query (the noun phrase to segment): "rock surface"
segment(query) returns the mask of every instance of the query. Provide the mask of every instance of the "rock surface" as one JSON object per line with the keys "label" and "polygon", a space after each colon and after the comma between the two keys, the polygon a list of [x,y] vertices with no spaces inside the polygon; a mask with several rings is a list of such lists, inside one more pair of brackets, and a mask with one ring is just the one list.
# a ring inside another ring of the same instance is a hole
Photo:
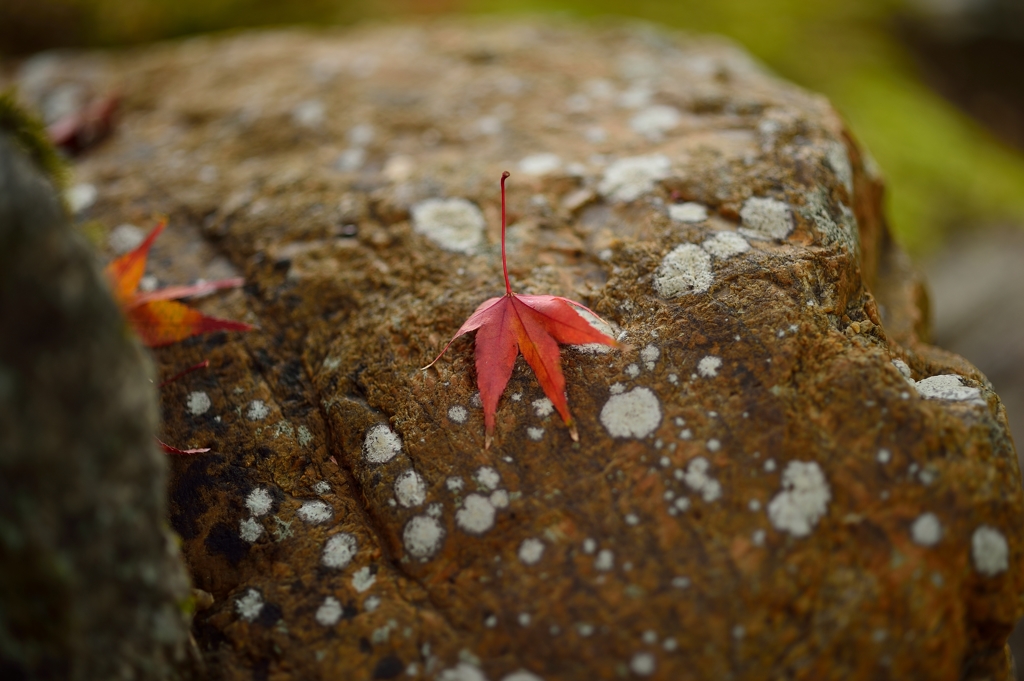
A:
{"label": "rock surface", "polygon": [[189,679],[198,659],[189,641],[189,584],[179,550],[167,529],[167,463],[153,440],[157,419],[157,401],[150,381],[152,366],[137,341],[132,340],[88,246],[72,229],[54,188],[6,132],[0,131],[0,338],[0,677],[7,679]]}
{"label": "rock surface", "polygon": [[[983,376],[964,360],[928,345],[923,288],[886,232],[878,174],[826,101],[777,80],[731,45],[651,30],[502,23],[441,23],[425,27],[375,27],[338,34],[290,32],[195,40],[102,58],[102,75],[124,92],[125,112],[115,137],[78,166],[79,180],[96,188],[97,201],[80,215],[113,226],[167,212],[173,225],[155,253],[150,273],[170,284],[240,272],[251,283],[241,292],[203,302],[207,311],[256,322],[260,331],[182,343],[158,354],[165,375],[208,357],[212,366],[162,390],[166,437],[179,446],[211,446],[212,455],[173,460],[172,517],[197,582],[216,599],[195,625],[198,640],[226,678],[436,678],[448,681],[618,678],[1007,679],[1011,671],[1005,638],[1023,609],[1021,477],[1002,405]],[[510,169],[509,265],[517,292],[568,295],[602,314],[631,349],[607,353],[566,347],[562,358],[581,443],[573,444],[524,362],[519,363],[499,407],[495,445],[486,452],[470,341],[459,341],[433,370],[420,371],[481,300],[500,291],[497,179]]]}

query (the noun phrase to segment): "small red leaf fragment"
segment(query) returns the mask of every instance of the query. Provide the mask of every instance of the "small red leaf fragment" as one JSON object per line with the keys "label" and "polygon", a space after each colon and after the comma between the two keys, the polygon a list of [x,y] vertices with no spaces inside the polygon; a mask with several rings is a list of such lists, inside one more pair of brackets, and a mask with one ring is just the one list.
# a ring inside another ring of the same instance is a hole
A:
{"label": "small red leaf fragment", "polygon": [[498,401],[510,378],[517,355],[521,354],[533,370],[544,392],[569,428],[573,441],[579,438],[569,410],[565,393],[565,379],[560,366],[559,344],[581,344],[598,343],[615,347],[619,344],[612,338],[597,330],[581,317],[574,307],[590,310],[579,303],[558,296],[536,295],[518,295],[512,292],[508,275],[505,247],[506,215],[504,182],[510,173],[504,172],[501,179],[502,217],[502,262],[507,294],[485,301],[471,315],[428,368],[438,361],[454,340],[469,332],[476,331],[475,358],[478,385],[484,412],[485,432],[485,449],[492,443]]}
{"label": "small red leaf fragment", "polygon": [[160,383],[158,387],[161,388],[173,383],[192,372],[209,367],[210,361],[207,359],[188,368],[181,371]]}
{"label": "small red leaf fragment", "polygon": [[206,453],[212,450],[210,448],[188,449],[186,450],[178,449],[163,442],[157,438],[155,438],[159,445],[165,452],[176,455],[190,455]]}

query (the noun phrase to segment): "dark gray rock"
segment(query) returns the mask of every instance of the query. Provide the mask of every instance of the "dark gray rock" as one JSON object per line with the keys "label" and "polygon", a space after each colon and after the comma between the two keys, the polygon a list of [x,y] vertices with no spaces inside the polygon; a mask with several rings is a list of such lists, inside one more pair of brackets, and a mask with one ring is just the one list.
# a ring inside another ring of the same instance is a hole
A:
{"label": "dark gray rock", "polygon": [[0,627],[0,677],[7,679],[176,679],[190,676],[191,662],[188,628],[189,584],[176,546],[165,528],[167,465],[153,438],[157,416],[150,364],[124,322],[85,243],[71,229],[52,185],[8,136],[0,132]]}

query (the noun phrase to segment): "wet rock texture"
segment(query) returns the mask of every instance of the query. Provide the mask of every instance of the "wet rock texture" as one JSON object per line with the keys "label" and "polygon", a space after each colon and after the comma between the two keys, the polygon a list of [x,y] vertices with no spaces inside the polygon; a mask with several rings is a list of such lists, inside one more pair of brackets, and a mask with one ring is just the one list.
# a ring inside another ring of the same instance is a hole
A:
{"label": "wet rock texture", "polygon": [[191,679],[195,661],[188,630],[189,585],[181,555],[166,524],[168,465],[152,437],[157,423],[156,395],[150,382],[153,366],[126,328],[88,245],[73,232],[55,191],[12,136],[0,130],[0,626],[0,677],[7,679],[44,679],[84,681],[96,679]]}
{"label": "wet rock texture", "polygon": [[[196,637],[226,678],[437,678],[449,681],[616,678],[1007,679],[1011,670],[1005,639],[1022,609],[1022,500],[1018,466],[1002,405],[983,376],[963,360],[928,345],[923,290],[884,225],[879,174],[826,101],[773,78],[731,45],[650,30],[509,23],[441,23],[423,27],[376,27],[340,33],[265,33],[153,47],[61,70],[61,78],[106,78],[124,92],[125,113],[113,138],[78,165],[78,179],[98,189],[98,199],[79,218],[140,225],[160,211],[172,217],[149,270],[161,284],[240,273],[251,283],[243,290],[196,304],[259,325],[259,331],[188,341],[157,354],[165,375],[208,357],[212,366],[161,390],[166,440],[178,446],[212,446],[211,455],[173,459],[172,516],[198,586],[213,593],[216,603],[197,617]],[[510,169],[510,272],[517,292],[565,295],[588,304],[609,322],[627,350],[562,349],[568,396],[581,436],[575,445],[521,359],[499,406],[495,445],[485,452],[471,341],[458,341],[434,369],[421,371],[479,302],[500,292],[498,176]],[[45,97],[46,72],[30,63],[22,75]]]}

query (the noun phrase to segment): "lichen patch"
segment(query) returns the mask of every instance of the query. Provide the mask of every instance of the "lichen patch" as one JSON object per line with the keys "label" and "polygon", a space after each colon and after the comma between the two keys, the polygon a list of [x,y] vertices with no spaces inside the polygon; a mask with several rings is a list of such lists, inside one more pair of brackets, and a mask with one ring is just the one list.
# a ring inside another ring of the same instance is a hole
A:
{"label": "lichen patch", "polygon": [[528,538],[521,543],[518,552],[518,557],[521,562],[526,565],[534,565],[539,562],[543,554],[545,546],[541,540],[534,538]]}
{"label": "lichen patch", "polygon": [[377,424],[369,429],[365,438],[362,449],[364,459],[371,463],[384,463],[390,460],[401,451],[402,445],[401,439],[386,424]]}
{"label": "lichen patch", "polygon": [[483,488],[489,490],[493,490],[497,488],[500,483],[500,474],[492,467],[488,466],[484,466],[477,469],[474,475],[474,480]]}
{"label": "lichen patch", "polygon": [[983,575],[991,577],[1009,569],[1009,547],[1004,535],[996,528],[986,525],[981,525],[973,533],[971,543],[972,560],[976,570]]}
{"label": "lichen patch", "polygon": [[598,188],[599,192],[608,199],[615,201],[630,202],[653,190],[656,182],[669,177],[671,166],[669,158],[663,155],[648,155],[620,159],[607,167]]}
{"label": "lichen patch", "polygon": [[474,493],[468,495],[464,501],[462,507],[456,513],[455,520],[460,529],[469,534],[478,535],[483,534],[493,527],[495,518],[495,509],[487,497]]}
{"label": "lichen patch", "polygon": [[645,387],[637,387],[628,392],[612,395],[601,410],[600,417],[601,422],[612,437],[641,439],[652,434],[660,424],[662,415],[660,402],[652,391]]}
{"label": "lichen patch", "polygon": [[240,521],[240,530],[239,534],[241,539],[249,543],[253,543],[260,537],[264,530],[263,526],[253,518],[247,518]]}
{"label": "lichen patch", "polygon": [[255,421],[264,419],[269,413],[269,409],[263,400],[254,400],[250,402],[246,415],[249,420]]}
{"label": "lichen patch", "polygon": [[296,512],[302,520],[311,524],[319,524],[330,520],[333,515],[333,510],[331,506],[324,501],[316,500],[304,502]]}
{"label": "lichen patch", "polygon": [[410,556],[423,559],[433,556],[440,548],[446,532],[437,519],[426,515],[417,515],[410,519],[403,531],[403,545]]}
{"label": "lichen patch", "polygon": [[720,232],[702,243],[702,248],[714,257],[721,259],[727,259],[750,250],[750,243],[740,235],[734,232]]}
{"label": "lichen patch", "polygon": [[919,516],[911,525],[911,537],[914,542],[922,546],[930,547],[938,543],[942,535],[942,526],[937,516],[933,513],[928,512]]}
{"label": "lichen patch", "polygon": [[705,378],[712,378],[718,376],[718,371],[722,365],[722,360],[718,356],[708,355],[701,359],[698,364],[697,370],[699,375]]}
{"label": "lichen patch", "polygon": [[782,477],[782,491],[775,496],[769,504],[767,509],[770,522],[777,530],[787,532],[794,536],[801,537],[809,535],[813,527],[826,512],[828,503],[831,498],[831,492],[823,472],[817,462],[792,461],[787,465]]}
{"label": "lichen patch", "polygon": [[915,383],[916,390],[923,398],[953,401],[974,401],[981,402],[981,394],[978,388],[963,385],[961,377],[954,374],[944,374],[923,379]]}
{"label": "lichen patch", "polygon": [[206,392],[200,391],[194,391],[189,394],[186,403],[189,413],[196,416],[206,413],[211,408],[212,404],[211,400]]}
{"label": "lichen patch", "polygon": [[343,613],[343,608],[339,600],[332,596],[327,596],[317,610],[315,614],[315,619],[318,624],[325,627],[334,626],[340,619]]}
{"label": "lichen patch", "polygon": [[685,483],[693,490],[700,493],[705,502],[713,502],[721,496],[721,484],[707,475],[710,467],[708,460],[703,457],[695,457],[688,465],[684,479]]}
{"label": "lichen patch", "polygon": [[671,204],[668,208],[668,214],[670,219],[677,222],[690,223],[698,223],[707,220],[708,216],[707,208],[703,204],[692,202],[686,202],[678,204]]}
{"label": "lichen patch", "polygon": [[395,479],[394,488],[395,497],[400,505],[406,508],[410,508],[421,505],[426,499],[426,485],[424,479],[415,470],[409,469],[399,474]]}
{"label": "lichen patch", "polygon": [[269,512],[272,507],[273,499],[265,488],[259,487],[252,490],[246,497],[245,504],[252,514],[257,517],[264,515]]}
{"label": "lichen patch", "polygon": [[257,619],[262,611],[265,604],[261,594],[255,589],[250,588],[240,597],[235,600],[235,609],[241,619],[251,623]]}
{"label": "lichen patch", "polygon": [[775,199],[764,197],[751,197],[745,201],[741,209],[740,214],[743,227],[750,236],[773,239],[784,239],[789,235],[794,226],[792,213],[788,204]]}
{"label": "lichen patch", "polygon": [[464,424],[468,417],[468,412],[465,407],[458,405],[452,405],[448,411],[448,418],[453,422],[457,424]]}
{"label": "lichen patch", "polygon": [[429,199],[415,205],[412,209],[413,227],[416,232],[426,236],[442,248],[449,251],[468,254],[474,252],[483,242],[485,223],[483,214],[476,205],[462,198]]}
{"label": "lichen patch", "polygon": [[368,566],[364,566],[355,572],[352,578],[352,585],[356,592],[362,593],[371,588],[376,581],[376,573]]}
{"label": "lichen patch", "polygon": [[665,256],[654,275],[654,287],[659,296],[666,298],[672,298],[691,293],[704,293],[709,289],[713,281],[711,257],[703,248],[693,244],[683,244],[676,247]]}
{"label": "lichen patch", "polygon": [[340,533],[329,538],[325,544],[322,554],[321,559],[322,564],[327,567],[337,569],[343,569],[348,565],[356,554],[358,545],[356,539],[353,535],[346,533]]}

